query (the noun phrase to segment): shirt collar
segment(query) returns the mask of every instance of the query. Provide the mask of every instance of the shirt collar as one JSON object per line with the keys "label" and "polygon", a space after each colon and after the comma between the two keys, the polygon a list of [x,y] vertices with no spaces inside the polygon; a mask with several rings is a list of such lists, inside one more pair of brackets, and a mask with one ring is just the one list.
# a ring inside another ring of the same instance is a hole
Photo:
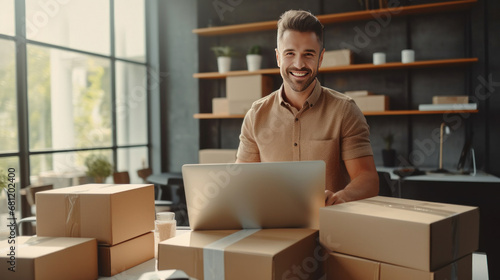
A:
{"label": "shirt collar", "polygon": [[[316,83],[314,88],[313,88],[312,92],[305,102],[306,103],[311,107],[315,104],[316,104],[321,94],[322,90],[321,84],[320,83],[316,77]],[[278,96],[279,100],[279,104],[284,105],[290,105],[285,101],[283,97],[284,93],[284,88],[283,84],[282,84],[279,90],[279,94]]]}

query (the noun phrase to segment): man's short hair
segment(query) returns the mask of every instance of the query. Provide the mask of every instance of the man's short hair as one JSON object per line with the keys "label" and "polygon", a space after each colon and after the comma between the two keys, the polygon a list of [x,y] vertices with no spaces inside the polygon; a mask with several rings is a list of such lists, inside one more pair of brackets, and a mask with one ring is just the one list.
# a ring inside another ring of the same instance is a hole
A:
{"label": "man's short hair", "polygon": [[283,35],[286,30],[290,30],[302,32],[314,32],[318,39],[320,46],[320,51],[323,47],[323,26],[319,20],[315,16],[309,12],[301,10],[289,10],[282,14],[278,21],[277,46]]}

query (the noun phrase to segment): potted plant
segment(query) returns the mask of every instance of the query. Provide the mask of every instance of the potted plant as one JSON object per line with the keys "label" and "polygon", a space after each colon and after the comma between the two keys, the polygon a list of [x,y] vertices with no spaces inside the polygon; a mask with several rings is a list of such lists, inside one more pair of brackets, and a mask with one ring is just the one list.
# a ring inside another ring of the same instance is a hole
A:
{"label": "potted plant", "polygon": [[0,171],[0,213],[8,212],[7,209],[7,190],[9,182],[9,179],[7,175],[4,171]]}
{"label": "potted plant", "polygon": [[231,62],[231,58],[234,54],[233,49],[229,46],[216,46],[211,48],[211,49],[215,54],[217,58],[218,69],[219,73],[222,73],[230,71]]}
{"label": "potted plant", "polygon": [[85,165],[87,168],[87,176],[92,177],[96,183],[103,183],[107,177],[112,174],[112,166],[108,159],[105,155],[101,154],[93,154],[85,159]]}
{"label": "potted plant", "polygon": [[248,71],[255,71],[261,68],[262,57],[261,53],[261,49],[259,45],[253,45],[248,51],[246,58],[247,63]]}
{"label": "potted plant", "polygon": [[387,135],[383,137],[385,144],[385,149],[382,150],[383,165],[386,167],[393,167],[395,166],[396,156],[396,152],[393,148],[392,150],[392,145],[394,140],[394,136],[392,133],[388,133]]}

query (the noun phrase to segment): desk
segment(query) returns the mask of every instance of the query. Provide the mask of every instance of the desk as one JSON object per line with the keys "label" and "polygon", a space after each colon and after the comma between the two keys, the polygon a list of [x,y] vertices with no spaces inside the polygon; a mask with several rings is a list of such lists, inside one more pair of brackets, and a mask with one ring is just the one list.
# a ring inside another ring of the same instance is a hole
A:
{"label": "desk", "polygon": [[434,181],[457,182],[465,182],[488,183],[500,183],[500,178],[490,174],[479,171],[476,175],[472,175],[451,173],[430,173],[431,170],[422,169],[427,173],[424,175],[419,175],[413,176],[401,177],[393,173],[396,168],[388,167],[381,167],[377,166],[377,171],[386,172],[390,174],[392,180],[397,180],[402,179],[408,181]]}

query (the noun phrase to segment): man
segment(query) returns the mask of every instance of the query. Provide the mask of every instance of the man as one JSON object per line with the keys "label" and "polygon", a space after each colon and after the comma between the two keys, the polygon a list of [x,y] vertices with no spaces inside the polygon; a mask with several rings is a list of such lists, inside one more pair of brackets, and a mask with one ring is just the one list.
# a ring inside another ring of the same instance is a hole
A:
{"label": "man", "polygon": [[236,162],[302,161],[309,160],[324,160],[326,164],[325,204],[329,205],[367,198],[378,194],[378,179],[369,138],[369,128],[363,115],[352,99],[338,92],[321,86],[316,77],[323,58],[323,26],[310,12],[290,10],[284,13],[278,22],[276,57],[283,81],[281,88],[267,96],[256,101],[246,115],[242,127]]}

